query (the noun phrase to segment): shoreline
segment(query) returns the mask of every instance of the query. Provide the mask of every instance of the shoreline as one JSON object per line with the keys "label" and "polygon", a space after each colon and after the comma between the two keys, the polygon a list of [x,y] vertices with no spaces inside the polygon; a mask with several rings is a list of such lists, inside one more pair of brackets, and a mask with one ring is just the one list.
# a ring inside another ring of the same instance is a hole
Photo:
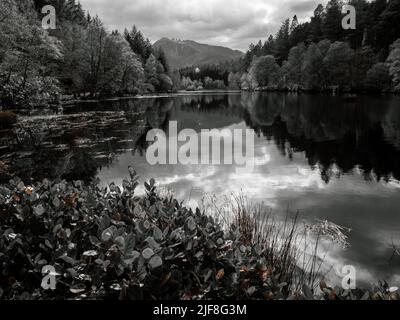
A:
{"label": "shoreline", "polygon": [[239,90],[212,90],[190,91],[181,90],[171,93],[158,93],[146,94],[131,96],[115,97],[100,99],[88,99],[90,100],[77,99],[61,101],[61,106],[67,106],[71,104],[78,103],[93,103],[113,101],[117,101],[135,99],[143,99],[162,98],[175,97],[188,95],[201,94],[239,94],[245,91]]}
{"label": "shoreline", "polygon": [[263,88],[264,89],[248,90],[211,90],[189,91],[181,90],[171,93],[157,93],[129,96],[125,96],[96,99],[62,99],[57,103],[52,103],[45,105],[34,105],[27,107],[16,107],[18,106],[8,107],[0,106],[0,112],[15,111],[19,109],[39,109],[48,108],[52,109],[68,107],[81,103],[86,104],[105,102],[119,101],[137,99],[137,100],[144,99],[171,98],[183,96],[200,95],[224,95],[248,93],[266,93],[299,94],[321,95],[335,97],[341,97],[346,100],[355,100],[360,96],[398,96],[400,95],[396,92],[338,92],[334,94],[327,90],[321,91],[303,90],[273,89]]}

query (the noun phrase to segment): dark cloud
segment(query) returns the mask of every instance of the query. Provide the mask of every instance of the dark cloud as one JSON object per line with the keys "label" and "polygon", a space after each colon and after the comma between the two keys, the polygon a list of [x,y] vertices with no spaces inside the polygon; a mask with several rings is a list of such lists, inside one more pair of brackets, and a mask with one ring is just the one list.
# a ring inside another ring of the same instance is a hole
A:
{"label": "dark cloud", "polygon": [[246,50],[249,44],[268,37],[268,35],[277,31],[282,21],[297,14],[300,19],[305,19],[311,16],[314,9],[322,1],[316,0],[254,0],[248,1],[236,0],[109,0],[81,0],[82,6],[92,14],[98,14],[107,26],[111,29],[123,30],[125,28],[131,28],[134,23],[150,40],[155,41],[163,37],[170,37],[199,41],[207,43],[224,45],[236,49]]}

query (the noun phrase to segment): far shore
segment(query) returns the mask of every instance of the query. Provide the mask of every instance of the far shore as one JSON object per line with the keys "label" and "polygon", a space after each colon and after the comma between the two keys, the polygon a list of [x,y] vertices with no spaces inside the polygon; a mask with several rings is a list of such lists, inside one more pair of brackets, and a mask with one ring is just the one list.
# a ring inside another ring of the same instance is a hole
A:
{"label": "far shore", "polygon": [[156,93],[142,94],[131,96],[116,97],[100,99],[67,99],[61,102],[61,106],[66,106],[77,103],[94,103],[108,101],[114,101],[134,99],[146,99],[168,97],[173,97],[185,95],[204,94],[237,94],[243,92],[242,90],[204,90],[194,91],[178,90],[180,91],[165,93]]}

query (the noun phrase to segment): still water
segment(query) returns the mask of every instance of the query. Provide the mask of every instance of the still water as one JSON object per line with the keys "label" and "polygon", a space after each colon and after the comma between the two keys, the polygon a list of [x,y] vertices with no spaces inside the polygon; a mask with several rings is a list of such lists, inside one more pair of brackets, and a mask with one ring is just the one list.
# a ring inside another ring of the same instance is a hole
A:
{"label": "still water", "polygon": [[[332,96],[242,93],[235,94],[188,95],[107,102],[92,104],[79,104],[51,114],[41,112],[22,114],[16,132],[1,132],[0,160],[6,161],[15,174],[25,178],[61,177],[67,179],[86,179],[99,178],[102,183],[121,182],[127,175],[127,168],[132,164],[144,182],[153,177],[159,185],[173,189],[177,198],[193,206],[206,194],[224,195],[243,193],[254,202],[262,202],[278,215],[286,215],[287,211],[299,211],[301,220],[307,223],[326,220],[352,229],[349,237],[350,249],[330,248],[328,254],[329,261],[335,265],[352,265],[356,267],[359,279],[366,281],[388,280],[393,284],[400,284],[400,256],[392,258],[393,244],[400,244],[400,98],[391,96],[383,97],[363,96],[350,100]],[[167,130],[170,121],[178,121],[178,130],[193,129],[198,133],[203,129],[254,129],[256,133],[255,148],[255,168],[253,173],[237,174],[235,166],[217,165],[149,165],[145,156],[147,146],[146,135],[149,130],[157,128]]]}

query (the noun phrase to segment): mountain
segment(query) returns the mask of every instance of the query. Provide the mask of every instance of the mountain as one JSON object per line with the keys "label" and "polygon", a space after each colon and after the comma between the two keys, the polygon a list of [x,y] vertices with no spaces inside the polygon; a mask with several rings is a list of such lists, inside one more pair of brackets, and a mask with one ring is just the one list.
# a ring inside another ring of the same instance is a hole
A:
{"label": "mountain", "polygon": [[213,64],[229,60],[237,59],[243,56],[245,54],[238,50],[233,50],[225,47],[203,44],[188,40],[172,40],[167,38],[163,38],[154,43],[154,48],[161,48],[166,54],[170,66],[174,69],[179,69],[185,67],[202,65],[203,64]]}

